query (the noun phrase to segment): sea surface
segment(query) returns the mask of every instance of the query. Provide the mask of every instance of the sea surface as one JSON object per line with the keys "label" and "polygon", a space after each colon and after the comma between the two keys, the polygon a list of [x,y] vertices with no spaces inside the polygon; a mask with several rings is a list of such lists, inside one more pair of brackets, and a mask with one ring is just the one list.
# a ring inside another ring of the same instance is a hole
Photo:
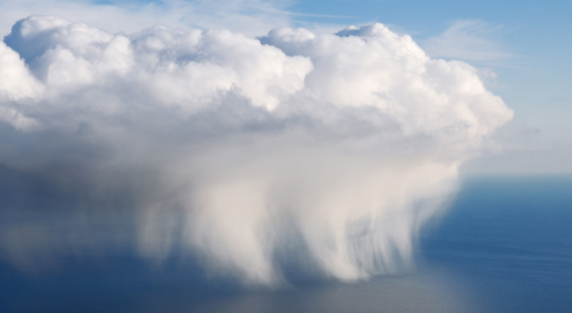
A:
{"label": "sea surface", "polygon": [[[159,268],[128,253],[123,254],[121,244],[116,247],[117,252],[100,254],[86,251],[81,259],[75,255],[65,262],[49,254],[53,247],[36,255],[35,259],[23,258],[21,263],[44,264],[41,268],[14,266],[14,259],[0,258],[0,312],[275,312],[490,312],[517,313],[536,312],[572,312],[572,177],[553,176],[549,177],[486,177],[465,179],[459,193],[448,210],[424,228],[417,244],[416,269],[398,275],[377,277],[356,283],[299,279],[291,285],[275,289],[243,289],[236,282],[205,276],[201,268],[193,265],[182,266],[174,261]],[[0,215],[0,227],[7,229],[23,218],[35,218],[40,226],[45,213],[28,213],[25,217],[4,210]],[[39,239],[36,249],[41,250],[43,241]]]}

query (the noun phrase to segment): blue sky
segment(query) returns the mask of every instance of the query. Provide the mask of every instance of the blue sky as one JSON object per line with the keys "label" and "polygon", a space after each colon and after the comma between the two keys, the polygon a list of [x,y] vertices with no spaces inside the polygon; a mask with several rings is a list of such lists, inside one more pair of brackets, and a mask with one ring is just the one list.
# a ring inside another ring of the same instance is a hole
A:
{"label": "blue sky", "polygon": [[113,32],[121,31],[132,32],[158,24],[174,28],[226,28],[252,35],[260,35],[277,26],[305,27],[315,31],[336,31],[348,25],[362,25],[377,22],[387,25],[395,32],[409,35],[434,58],[461,59],[480,69],[488,88],[503,98],[507,105],[515,110],[515,118],[496,135],[504,147],[503,152],[471,162],[465,169],[471,173],[553,173],[572,172],[572,92],[572,58],[570,52],[572,48],[572,1],[471,1],[373,0],[351,1],[338,0],[294,1],[254,0],[192,1],[81,1],[55,0],[48,3],[35,0],[5,0],[0,3],[1,18],[0,29],[6,34],[14,21],[33,14],[54,14],[70,20],[83,22]]}

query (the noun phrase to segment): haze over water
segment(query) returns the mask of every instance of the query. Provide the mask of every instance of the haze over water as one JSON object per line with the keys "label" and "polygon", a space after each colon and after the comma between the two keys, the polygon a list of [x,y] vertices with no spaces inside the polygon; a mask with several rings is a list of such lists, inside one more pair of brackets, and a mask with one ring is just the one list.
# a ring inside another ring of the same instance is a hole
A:
{"label": "haze over water", "polygon": [[[501,178],[467,178],[452,206],[442,217],[424,229],[417,252],[416,269],[391,276],[381,276],[357,283],[344,283],[314,279],[290,273],[293,284],[273,290],[243,288],[235,282],[204,276],[199,267],[179,262],[176,257],[159,267],[142,261],[136,255],[120,250],[79,253],[42,269],[19,269],[4,259],[1,268],[3,297],[0,306],[3,312],[62,312],[66,311],[107,312],[373,312],[567,312],[572,304],[572,253],[572,196],[569,191],[572,186],[572,177],[523,177]],[[3,211],[3,228],[30,218],[52,224],[58,217],[37,214],[6,217],[9,212]],[[105,236],[93,230],[91,237]],[[49,262],[49,256],[44,255],[44,262]]]}

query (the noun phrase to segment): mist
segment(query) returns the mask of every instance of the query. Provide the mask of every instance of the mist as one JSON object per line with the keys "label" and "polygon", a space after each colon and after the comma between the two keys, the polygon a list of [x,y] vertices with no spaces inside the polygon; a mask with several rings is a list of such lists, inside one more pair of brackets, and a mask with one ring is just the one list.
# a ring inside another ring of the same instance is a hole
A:
{"label": "mist", "polygon": [[[259,39],[225,30],[174,30],[158,26],[131,34],[114,34],[52,16],[34,16],[18,21],[0,45],[0,170],[4,173],[0,183],[8,198],[3,205],[17,211],[65,212],[69,220],[98,215],[105,231],[96,236],[89,231],[98,227],[70,222],[48,225],[25,221],[1,230],[0,255],[23,268],[65,252],[127,244],[142,257],[159,266],[176,250],[199,259],[206,272],[235,278],[248,285],[275,285],[286,281],[282,265],[291,262],[330,278],[353,281],[381,274],[390,274],[413,266],[416,238],[421,227],[446,209],[457,188],[458,168],[467,160],[479,156],[490,144],[490,134],[512,118],[513,111],[484,87],[475,68],[463,62],[430,59],[408,35],[397,35],[381,24],[347,28],[335,34],[316,34],[304,29],[276,28]],[[119,223],[125,212],[136,216],[132,228]]]}

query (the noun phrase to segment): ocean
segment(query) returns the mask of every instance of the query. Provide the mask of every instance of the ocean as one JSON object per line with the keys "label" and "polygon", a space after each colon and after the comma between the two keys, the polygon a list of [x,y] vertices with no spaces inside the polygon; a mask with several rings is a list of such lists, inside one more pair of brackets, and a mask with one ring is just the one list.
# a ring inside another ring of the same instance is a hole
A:
{"label": "ocean", "polygon": [[[459,192],[448,210],[425,226],[417,243],[415,268],[397,275],[375,277],[366,281],[347,283],[314,279],[294,279],[290,285],[273,288],[244,288],[236,281],[207,276],[198,265],[180,263],[177,258],[159,266],[140,259],[118,244],[113,253],[85,252],[75,253],[66,260],[50,256],[50,251],[37,254],[36,263],[46,265],[37,270],[23,269],[5,257],[0,257],[0,312],[253,312],[470,312],[524,313],[529,312],[572,312],[572,176],[514,176],[510,177],[476,177],[464,179]],[[0,227],[6,229],[23,217],[12,211],[3,211]],[[27,212],[25,218],[35,218],[40,225],[48,212]]]}

